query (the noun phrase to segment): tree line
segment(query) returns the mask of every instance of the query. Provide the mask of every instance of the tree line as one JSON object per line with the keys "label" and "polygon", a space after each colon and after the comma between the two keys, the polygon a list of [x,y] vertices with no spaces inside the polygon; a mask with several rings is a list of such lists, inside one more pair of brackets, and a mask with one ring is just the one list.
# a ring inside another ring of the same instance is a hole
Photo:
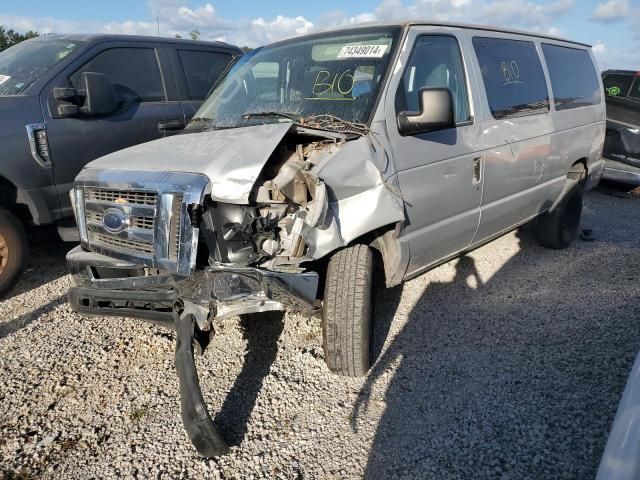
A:
{"label": "tree line", "polygon": [[20,33],[12,29],[7,29],[0,25],[0,52],[24,40],[38,36],[38,33],[33,31],[29,31],[25,33]]}

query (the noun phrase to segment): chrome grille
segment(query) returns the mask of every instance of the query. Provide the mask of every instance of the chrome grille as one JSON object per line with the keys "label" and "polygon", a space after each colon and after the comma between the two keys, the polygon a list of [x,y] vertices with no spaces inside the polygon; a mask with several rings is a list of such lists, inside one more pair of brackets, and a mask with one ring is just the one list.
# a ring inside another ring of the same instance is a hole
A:
{"label": "chrome grille", "polygon": [[191,173],[167,172],[160,175],[155,171],[119,171],[115,169],[83,169],[76,179],[73,197],[83,249],[148,267],[184,276],[193,272],[196,264],[198,237],[198,226],[193,224],[186,206],[202,204],[209,180],[206,176]]}
{"label": "chrome grille", "polygon": [[112,235],[97,233],[90,234],[90,241],[92,245],[101,245],[110,249],[119,250],[125,252],[137,252],[149,255],[153,255],[153,245],[145,242],[133,240],[123,239]]}
{"label": "chrome grille", "polygon": [[171,215],[171,222],[170,226],[168,247],[169,259],[176,261],[178,259],[180,246],[180,220],[182,196],[177,196],[173,204]]}
{"label": "chrome grille", "polygon": [[[153,230],[155,223],[155,218],[146,216],[135,216],[130,218],[130,225],[134,228],[142,229],[147,230]],[[87,213],[87,221],[101,224],[105,213],[97,211],[93,211]]]}
{"label": "chrome grille", "polygon": [[92,188],[87,188],[85,191],[85,199],[91,201],[96,201],[113,203],[118,204],[131,204],[155,206],[157,201],[157,193],[153,192],[135,191],[128,191],[112,190]]}
{"label": "chrome grille", "polygon": [[[154,253],[154,245],[156,221],[156,211],[158,196],[156,192],[110,189],[89,187],[84,190],[86,219],[88,234],[88,242],[91,247],[138,256],[152,257]],[[116,233],[107,229],[103,221],[106,213],[114,210],[119,211],[126,219],[126,223],[122,229]]]}

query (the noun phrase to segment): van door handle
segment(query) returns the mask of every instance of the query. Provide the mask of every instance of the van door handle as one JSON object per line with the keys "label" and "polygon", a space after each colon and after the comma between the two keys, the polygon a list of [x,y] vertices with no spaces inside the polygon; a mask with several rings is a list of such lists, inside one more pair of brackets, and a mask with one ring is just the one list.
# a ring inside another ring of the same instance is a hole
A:
{"label": "van door handle", "polygon": [[473,159],[473,184],[476,185],[480,183],[481,181],[481,165],[482,157],[477,157]]}
{"label": "van door handle", "polygon": [[168,120],[161,120],[157,122],[157,126],[159,131],[171,131],[180,130],[185,127],[184,123],[178,119],[172,119]]}

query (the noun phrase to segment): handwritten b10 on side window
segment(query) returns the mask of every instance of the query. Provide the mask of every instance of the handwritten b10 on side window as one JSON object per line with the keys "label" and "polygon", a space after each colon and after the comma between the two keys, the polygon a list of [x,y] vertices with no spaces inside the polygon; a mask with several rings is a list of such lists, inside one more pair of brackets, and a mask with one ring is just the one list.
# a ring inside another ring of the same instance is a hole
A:
{"label": "handwritten b10 on side window", "polygon": [[514,60],[510,61],[505,61],[501,62],[501,66],[502,72],[504,76],[505,82],[503,86],[505,85],[517,83],[525,83],[520,80],[520,69],[518,63]]}

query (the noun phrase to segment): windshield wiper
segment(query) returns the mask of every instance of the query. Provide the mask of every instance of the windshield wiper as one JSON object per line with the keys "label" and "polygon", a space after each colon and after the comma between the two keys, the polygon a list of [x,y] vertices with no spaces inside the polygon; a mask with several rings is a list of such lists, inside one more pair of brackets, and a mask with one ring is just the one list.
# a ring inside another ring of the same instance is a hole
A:
{"label": "windshield wiper", "polygon": [[298,122],[300,118],[294,115],[276,111],[266,111],[264,112],[248,112],[243,114],[242,118],[246,119],[253,118],[259,118],[276,117],[285,118],[290,120],[294,122]]}
{"label": "windshield wiper", "polygon": [[301,125],[323,130],[345,134],[352,134],[360,136],[366,135],[369,131],[369,127],[364,124],[348,121],[332,115],[324,114],[314,115],[304,118]]}

